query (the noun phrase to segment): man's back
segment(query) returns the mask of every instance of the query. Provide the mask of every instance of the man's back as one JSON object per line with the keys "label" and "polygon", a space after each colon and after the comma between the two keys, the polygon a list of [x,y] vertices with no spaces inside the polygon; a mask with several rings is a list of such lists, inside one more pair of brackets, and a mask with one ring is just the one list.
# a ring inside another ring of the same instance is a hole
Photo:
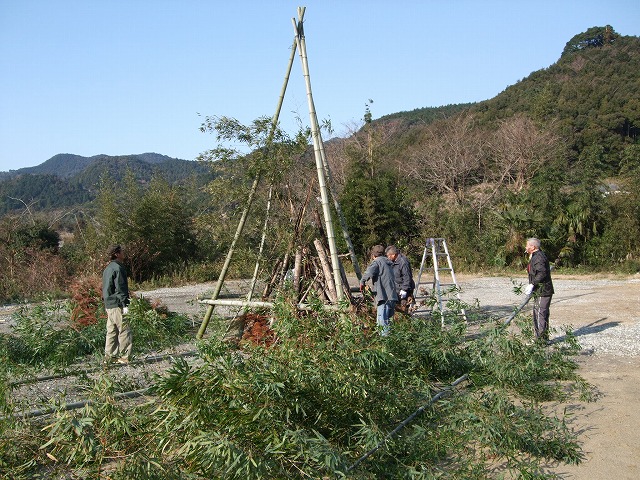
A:
{"label": "man's back", "polygon": [[396,284],[396,288],[399,290],[403,290],[407,292],[413,291],[415,287],[415,282],[414,282],[410,264],[408,258],[401,253],[398,253],[397,257],[394,263],[394,268]]}
{"label": "man's back", "polygon": [[374,285],[376,292],[376,301],[398,300],[395,281],[395,275],[392,262],[384,256],[379,256],[374,259],[365,272],[362,278],[363,282],[371,279]]}
{"label": "man's back", "polygon": [[128,281],[125,268],[121,263],[116,260],[112,260],[107,266],[103,273],[103,286],[102,286],[105,308],[115,308],[127,306],[127,299],[129,298]]}

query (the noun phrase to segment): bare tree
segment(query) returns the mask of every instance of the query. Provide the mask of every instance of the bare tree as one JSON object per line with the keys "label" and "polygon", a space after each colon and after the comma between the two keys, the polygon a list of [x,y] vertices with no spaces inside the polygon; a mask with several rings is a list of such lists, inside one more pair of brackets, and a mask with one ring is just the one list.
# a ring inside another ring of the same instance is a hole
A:
{"label": "bare tree", "polygon": [[340,139],[335,139],[325,143],[325,148],[332,174],[338,190],[341,190],[345,183],[348,175],[350,162],[356,159],[361,159],[369,164],[369,170],[373,177],[375,173],[381,152],[388,144],[396,139],[400,128],[400,123],[395,121],[388,121],[383,123],[371,123],[353,122],[345,126],[345,131]]}
{"label": "bare tree", "polygon": [[23,200],[19,198],[15,198],[10,196],[8,196],[9,199],[14,200],[20,202],[24,205],[25,209],[22,215],[20,216],[28,215],[29,218],[33,226],[34,224],[35,226],[35,221],[33,213],[31,209],[32,206],[38,203],[38,201],[32,199],[28,204]]}
{"label": "bare tree", "polygon": [[491,181],[498,188],[506,185],[510,189],[515,192],[519,192],[524,189],[535,175],[543,166],[548,159],[556,155],[559,144],[557,136],[550,131],[540,129],[528,117],[517,115],[502,121],[492,138],[489,147],[492,164]]}
{"label": "bare tree", "polygon": [[482,163],[484,144],[482,136],[475,130],[472,115],[462,115],[450,120],[431,124],[427,129],[423,137],[410,152],[407,167],[408,174],[441,194],[453,194],[458,202],[462,203],[465,197],[467,187],[477,181]]}
{"label": "bare tree", "polygon": [[345,143],[349,141],[344,138],[336,138],[324,143],[326,157],[330,167],[334,183],[338,192],[341,192],[345,184],[348,173],[349,158],[346,152]]}

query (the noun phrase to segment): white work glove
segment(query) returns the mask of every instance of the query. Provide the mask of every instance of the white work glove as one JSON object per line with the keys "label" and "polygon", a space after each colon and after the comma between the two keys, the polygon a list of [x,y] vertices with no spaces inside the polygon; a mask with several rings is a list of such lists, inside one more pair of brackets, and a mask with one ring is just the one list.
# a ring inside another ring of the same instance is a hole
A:
{"label": "white work glove", "polygon": [[128,307],[126,305],[122,310],[122,314],[123,316],[128,315],[129,311]]}
{"label": "white work glove", "polygon": [[407,292],[404,290],[400,290],[399,294],[400,298],[401,299],[405,299],[407,296]]}
{"label": "white work glove", "polygon": [[532,284],[528,284],[527,288],[525,290],[525,295],[531,295],[533,291],[534,287],[534,285]]}

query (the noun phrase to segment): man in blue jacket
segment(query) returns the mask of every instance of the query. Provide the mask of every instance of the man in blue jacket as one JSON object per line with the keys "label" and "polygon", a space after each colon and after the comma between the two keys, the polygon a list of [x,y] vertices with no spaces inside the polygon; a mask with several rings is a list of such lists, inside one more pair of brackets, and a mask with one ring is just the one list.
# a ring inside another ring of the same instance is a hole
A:
{"label": "man in blue jacket", "polygon": [[363,291],[367,281],[371,279],[376,296],[377,312],[377,324],[380,328],[381,335],[385,336],[389,334],[391,321],[395,310],[395,305],[398,300],[393,268],[393,264],[385,255],[385,248],[381,245],[376,245],[371,250],[371,257],[372,261],[364,273],[360,281],[360,290]]}
{"label": "man in blue jacket", "polygon": [[528,295],[534,294],[533,325],[536,339],[545,342],[549,342],[549,316],[551,299],[554,293],[554,289],[550,272],[550,264],[546,255],[540,248],[540,240],[536,238],[528,238],[526,245],[526,252],[530,257],[527,268],[529,284],[524,292]]}
{"label": "man in blue jacket", "polygon": [[132,341],[132,334],[127,317],[128,307],[130,301],[127,274],[123,262],[125,258],[125,254],[121,245],[113,245],[109,250],[110,262],[104,270],[102,290],[107,316],[107,328],[105,348],[105,360],[110,361],[114,359],[120,364],[127,364],[131,355]]}

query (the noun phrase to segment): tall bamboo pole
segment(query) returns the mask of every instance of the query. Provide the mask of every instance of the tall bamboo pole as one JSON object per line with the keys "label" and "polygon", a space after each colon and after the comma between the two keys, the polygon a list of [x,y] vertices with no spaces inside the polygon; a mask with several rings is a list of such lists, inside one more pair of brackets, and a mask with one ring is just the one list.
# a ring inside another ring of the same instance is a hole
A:
{"label": "tall bamboo pole", "polygon": [[335,283],[332,279],[331,270],[327,261],[326,255],[326,251],[320,239],[316,238],[314,241],[314,245],[318,254],[319,261],[320,261],[323,272],[325,279],[326,289],[327,295],[331,302],[335,302],[338,298],[338,294],[336,291],[336,287]]}
{"label": "tall bamboo pole", "polygon": [[[235,248],[235,246],[241,235],[244,228],[249,211],[256,193],[260,178],[259,174],[254,180],[247,201],[236,231],[235,235],[228,252],[217,282],[216,286],[212,295],[212,299],[217,299],[222,288]],[[214,307],[212,303],[208,308],[200,328],[197,334],[198,339],[202,338],[205,332],[213,312]]]}
{"label": "tall bamboo pole", "polygon": [[266,237],[270,213],[271,203],[273,191],[273,184],[271,184],[269,190],[267,202],[266,210],[261,239],[259,250],[250,287],[247,297],[247,301],[251,301],[257,280],[258,273],[264,247],[266,241]]}
{"label": "tall bamboo pole", "polygon": [[344,294],[340,269],[340,262],[338,255],[329,202],[325,174],[320,145],[320,132],[312,94],[303,25],[303,19],[305,7],[298,7],[298,21],[292,18],[299,53],[306,85],[308,103],[312,137],[314,146],[314,154],[316,162],[317,172],[326,231],[331,257],[334,280],[337,292],[338,300],[342,299]]}
{"label": "tall bamboo pole", "polygon": [[357,279],[360,280],[362,276],[361,270],[359,264],[352,241],[348,232],[347,226],[334,186],[333,178],[325,154],[323,138],[320,138],[320,151],[327,178],[328,187],[332,198],[343,234],[343,236],[346,242]]}
{"label": "tall bamboo pole", "polygon": [[[235,246],[243,231],[249,211],[252,205],[260,180],[260,174],[258,173],[253,183],[243,212],[237,228],[236,233],[230,247],[222,269],[212,296],[214,300],[218,298],[234,252]],[[276,129],[285,94],[293,64],[295,58],[295,54],[298,42],[295,38],[291,48],[290,57],[281,91],[275,112],[272,118],[271,130],[267,139],[267,145],[271,143]],[[197,335],[198,340],[202,338],[206,330],[214,309],[214,304],[210,304],[206,312],[202,323]],[[305,15],[303,10],[302,15]]]}

